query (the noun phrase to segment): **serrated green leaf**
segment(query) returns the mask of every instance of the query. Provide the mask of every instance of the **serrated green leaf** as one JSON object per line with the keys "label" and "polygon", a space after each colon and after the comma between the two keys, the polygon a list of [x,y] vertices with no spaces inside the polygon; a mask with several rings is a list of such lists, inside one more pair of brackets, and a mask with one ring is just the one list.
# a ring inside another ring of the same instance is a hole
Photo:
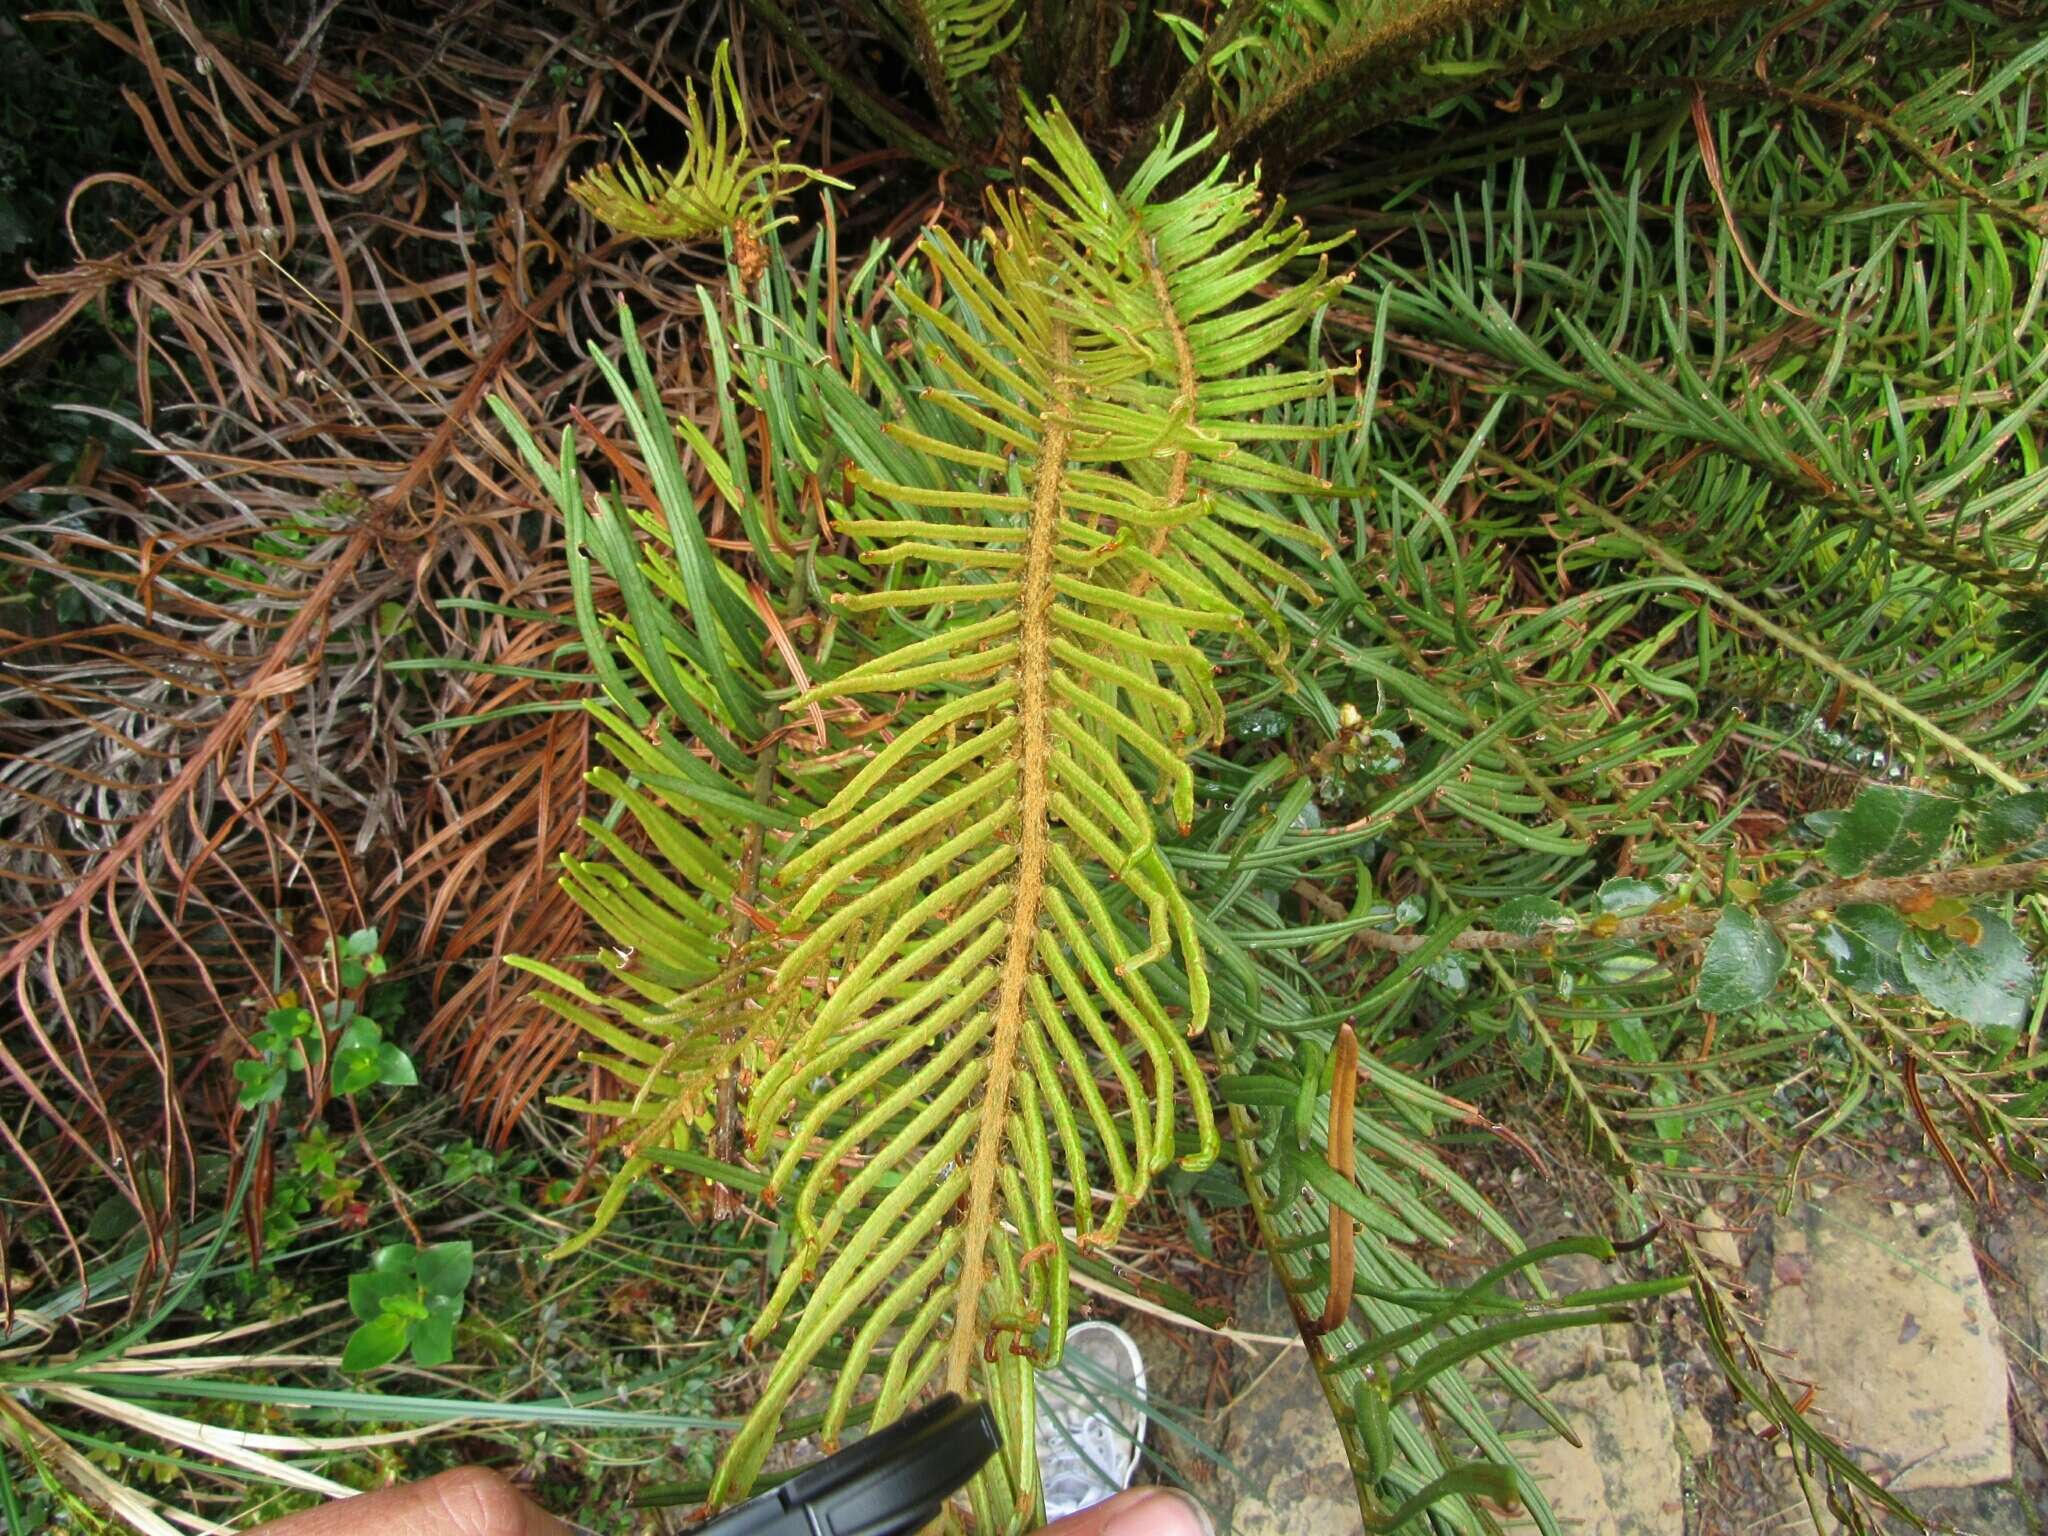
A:
{"label": "serrated green leaf", "polygon": [[1863,790],[1838,822],[1823,848],[1823,859],[1834,874],[1843,879],[1860,875],[1892,876],[1910,873],[1929,865],[1938,854],[1960,811],[1962,802],[1909,789],[1876,786]]}
{"label": "serrated green leaf", "polygon": [[2048,790],[2036,790],[1998,800],[1980,810],[1977,817],[1977,845],[1980,853],[1989,856],[2017,853],[2035,854],[2048,847]]}
{"label": "serrated green leaf", "polygon": [[1814,938],[1836,980],[1842,984],[1875,997],[1891,995],[1909,990],[1899,959],[1899,948],[1907,926],[1893,909],[1877,904],[1856,903],[1835,911],[1832,921],[1817,928]]}
{"label": "serrated green leaf", "polygon": [[1663,886],[1649,881],[1629,878],[1615,878],[1604,882],[1597,893],[1596,906],[1602,914],[1623,914],[1645,910],[1662,901],[1668,892]]}
{"label": "serrated green leaf", "polygon": [[1695,996],[1696,1005],[1705,1013],[1730,1013],[1753,1007],[1770,997],[1788,956],[1784,943],[1769,923],[1741,907],[1729,906],[1722,911],[1704,957]]}
{"label": "serrated green leaf", "polygon": [[1555,900],[1538,896],[1528,896],[1511,899],[1498,905],[1491,914],[1491,925],[1501,931],[1523,935],[1534,935],[1559,926],[1568,915],[1565,908]]}
{"label": "serrated green leaf", "polygon": [[1986,1028],[2013,1028],[2025,1022],[2037,975],[2017,935],[2003,918],[1982,908],[1972,914],[1982,926],[1981,936],[1973,946],[1940,932],[1909,930],[1900,943],[1900,959],[1907,981],[1935,1007],[1971,1025]]}

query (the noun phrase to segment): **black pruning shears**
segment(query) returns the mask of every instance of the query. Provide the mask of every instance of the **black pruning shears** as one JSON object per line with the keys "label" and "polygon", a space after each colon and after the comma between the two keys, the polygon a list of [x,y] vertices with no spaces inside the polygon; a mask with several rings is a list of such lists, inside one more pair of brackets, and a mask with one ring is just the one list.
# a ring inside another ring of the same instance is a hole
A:
{"label": "black pruning shears", "polygon": [[948,1393],[893,1424],[800,1471],[785,1482],[692,1529],[692,1536],[908,1536],[936,1518],[944,1504],[985,1465],[1001,1445],[991,1410]]}

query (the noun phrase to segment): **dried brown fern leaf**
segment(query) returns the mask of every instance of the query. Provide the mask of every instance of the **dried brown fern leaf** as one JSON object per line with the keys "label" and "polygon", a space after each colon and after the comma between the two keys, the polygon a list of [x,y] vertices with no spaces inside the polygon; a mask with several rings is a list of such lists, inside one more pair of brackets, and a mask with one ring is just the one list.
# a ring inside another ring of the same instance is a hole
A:
{"label": "dried brown fern leaf", "polygon": [[[610,335],[616,295],[629,292],[659,350],[681,357],[696,321],[695,283],[722,280],[717,258],[600,242],[557,190],[581,147],[679,104],[702,69],[667,42],[676,14],[624,16],[599,51],[560,38],[510,3],[474,7],[455,24],[357,6],[336,14],[309,56],[209,38],[177,0],[137,0],[111,19],[52,13],[40,25],[91,27],[135,62],[145,83],[123,99],[156,150],[154,167],[87,178],[73,209],[120,183],[145,209],[125,240],[0,295],[25,322],[0,367],[22,364],[94,309],[133,321],[137,432],[149,434],[157,476],[66,493],[34,475],[6,492],[23,513],[7,556],[88,617],[35,608],[0,643],[24,680],[0,753],[0,973],[22,1022],[0,1034],[0,1152],[58,1217],[58,1250],[75,1235],[78,1191],[106,1178],[142,1214],[159,1277],[198,1151],[236,1144],[228,1065],[240,1055],[249,1000],[312,984],[325,934],[374,921],[432,975],[438,1010],[422,1041],[501,1134],[558,1068],[573,1043],[496,956],[549,954],[582,941],[581,921],[553,887],[552,860],[582,807],[585,736],[570,716],[512,717],[408,739],[422,696],[380,669],[402,631],[499,655],[544,655],[546,625],[444,626],[438,599],[460,596],[547,610],[561,591],[561,550],[470,422],[486,390],[501,390],[533,420],[560,419],[589,400],[588,338]],[[818,104],[787,79],[746,87],[758,119],[811,131]],[[495,687],[430,696],[426,721],[522,701],[531,690]],[[58,1253],[15,1254],[47,1274]]]}
{"label": "dried brown fern leaf", "polygon": [[310,755],[288,711],[314,671],[301,660],[318,618],[354,569],[345,552],[359,536],[338,525],[313,550],[337,558],[285,568],[251,550],[261,523],[240,526],[247,566],[269,573],[259,590],[240,595],[215,591],[210,566],[232,534],[180,540],[138,511],[125,541],[77,527],[13,524],[5,537],[8,562],[36,567],[99,621],[60,630],[47,623],[0,631],[7,662],[0,733],[1,979],[13,1001],[15,1023],[0,1040],[0,1074],[5,1076],[0,1144],[47,1202],[67,1243],[74,1237],[60,1192],[71,1178],[87,1172],[134,1207],[157,1262],[192,1188],[193,1140],[177,1083],[189,1058],[239,1034],[242,998],[266,992],[279,972],[305,983],[308,964],[286,914],[301,909],[335,932],[360,920],[359,881],[304,775]]}

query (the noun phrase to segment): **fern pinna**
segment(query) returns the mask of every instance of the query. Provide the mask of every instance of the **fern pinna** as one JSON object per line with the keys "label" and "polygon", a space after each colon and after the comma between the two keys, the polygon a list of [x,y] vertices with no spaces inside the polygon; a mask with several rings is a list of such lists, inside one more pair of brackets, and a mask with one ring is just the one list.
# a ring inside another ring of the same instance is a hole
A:
{"label": "fern pinna", "polygon": [[[1207,147],[1164,140],[1119,194],[1057,112],[1032,124],[1048,154],[971,249],[935,228],[924,239],[928,283],[900,282],[892,298],[912,345],[888,354],[852,335],[853,368],[836,369],[771,282],[759,306],[763,367],[806,394],[798,418],[841,455],[850,502],[822,533],[838,542],[835,641],[784,707],[792,721],[831,721],[829,741],[783,733],[748,779],[728,740],[693,750],[652,715],[626,720],[608,683],[602,738],[627,774],[600,781],[644,832],[644,852],[600,822],[590,832],[616,862],[572,863],[569,887],[611,937],[618,999],[554,972],[560,1010],[590,1032],[633,1097],[587,1104],[625,1121],[626,1173],[692,1156],[708,1122],[712,1079],[746,1082],[744,1130],[789,1238],[788,1258],[750,1337],[775,1355],[757,1405],[719,1468],[714,1503],[751,1486],[793,1393],[827,1361],[837,1373],[821,1428],[829,1444],[856,1415],[884,1423],[929,1388],[967,1391],[997,1405],[1006,1452],[971,1492],[982,1530],[1025,1529],[1038,1508],[1032,1432],[1032,1368],[1056,1357],[1065,1331],[1068,1247],[1109,1243],[1158,1171],[1215,1157],[1218,1132],[1190,1041],[1205,1025],[1209,994],[1196,926],[1165,849],[1195,809],[1188,751],[1221,735],[1218,658],[1279,653],[1259,635],[1280,588],[1299,585],[1270,544],[1317,541],[1253,502],[1328,492],[1328,483],[1256,449],[1304,433],[1267,417],[1330,386],[1326,372],[1257,372],[1322,302],[1335,280],[1274,286],[1307,237],[1219,168],[1172,197],[1159,188]],[[709,663],[744,670],[748,645],[664,568],[693,542],[671,519],[642,515],[643,551],[621,546],[623,506],[586,514],[569,455],[552,467],[535,452],[571,527],[620,583],[628,616],[585,635],[699,717],[718,700]],[[641,391],[615,379],[663,501],[675,444],[650,414],[644,359],[628,344]],[[760,923],[720,921],[736,905],[775,928],[771,944],[743,942]],[[750,803],[764,811],[745,832],[724,819]]]}

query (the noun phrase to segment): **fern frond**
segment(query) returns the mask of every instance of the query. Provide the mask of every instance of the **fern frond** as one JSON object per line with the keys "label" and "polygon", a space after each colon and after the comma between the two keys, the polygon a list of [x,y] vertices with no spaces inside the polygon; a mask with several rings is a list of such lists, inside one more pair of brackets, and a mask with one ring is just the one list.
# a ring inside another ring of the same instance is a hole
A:
{"label": "fern frond", "polygon": [[[593,348],[643,459],[656,507],[635,513],[615,494],[593,511],[583,490],[575,432],[564,432],[559,457],[551,463],[503,400],[491,406],[562,518],[577,625],[602,697],[586,702],[598,745],[612,765],[591,770],[588,783],[614,805],[613,816],[579,820],[588,856],[563,855],[561,885],[610,943],[588,959],[607,991],[555,967],[513,957],[509,963],[547,982],[538,1000],[592,1042],[581,1058],[630,1090],[630,1098],[553,1102],[615,1119],[626,1160],[585,1230],[556,1251],[566,1256],[604,1232],[641,1172],[706,1144],[723,1157],[737,1122],[729,1085],[764,1067],[776,1049],[789,998],[767,993],[773,955],[750,915],[769,831],[796,828],[806,803],[797,787],[778,779],[779,751],[752,743],[763,678],[744,661],[761,643],[756,617],[733,595],[696,519],[670,419],[662,409],[651,370],[629,320],[624,335],[626,372]],[[592,585],[599,570],[618,587],[626,611],[622,622],[600,614]],[[721,1128],[713,1113],[721,1107],[734,1123]]]}
{"label": "fern frond", "polygon": [[[1029,1367],[1058,1355],[1067,1303],[1065,1224],[1084,1247],[1111,1242],[1153,1176],[1176,1159],[1200,1167],[1217,1153],[1217,1131],[1188,1039],[1206,1025],[1209,993],[1193,916],[1164,854],[1154,801],[1183,829],[1195,811],[1189,747],[1219,737],[1223,720],[1205,636],[1237,636],[1283,570],[1246,535],[1309,538],[1245,501],[1246,489],[1323,493],[1325,482],[1255,453],[1267,410],[1326,390],[1328,374],[1247,375],[1322,302],[1324,280],[1240,304],[1260,276],[1301,251],[1301,233],[1255,216],[1256,189],[1211,175],[1186,195],[1153,202],[1148,195],[1190,151],[1163,145],[1120,197],[1058,113],[1032,124],[1048,151],[1044,196],[1014,194],[1000,203],[984,261],[937,229],[925,239],[935,298],[902,292],[932,386],[913,418],[886,426],[893,453],[854,466],[855,514],[835,525],[897,583],[839,600],[848,615],[880,615],[872,652],[789,706],[894,693],[907,698],[894,739],[840,786],[778,868],[791,940],[775,984],[817,998],[752,1096],[748,1121],[759,1148],[776,1147],[770,1192],[793,1190],[793,1252],[752,1336],[783,1341],[758,1403],[720,1472],[715,1498],[743,1492],[759,1466],[784,1403],[830,1345],[848,1351],[823,1426],[836,1436],[870,1370],[882,1373],[873,1413],[886,1421],[928,1383],[978,1392],[996,1404],[1011,1459],[974,1493],[989,1529],[1021,1529],[1034,1515]],[[1185,980],[1186,1010],[1169,1010],[1152,978],[1169,963]],[[1128,941],[1111,909],[1129,899],[1139,930]],[[1113,1195],[1105,1212],[1087,1194],[1105,1182]]]}
{"label": "fern frond", "polygon": [[682,160],[672,171],[649,167],[630,139],[626,140],[627,159],[601,165],[570,184],[569,193],[599,219],[621,233],[656,239],[699,240],[730,230],[755,240],[772,205],[807,180],[821,180],[844,185],[804,167],[785,164],[779,157],[785,141],[772,144],[768,159],[756,159],[749,141],[747,114],[729,58],[730,43],[721,41],[711,71],[711,113],[708,125],[693,84],[687,88],[685,104],[690,138]]}
{"label": "fern frond", "polygon": [[911,40],[921,70],[938,103],[949,133],[958,138],[962,127],[958,103],[960,93],[1016,41],[1025,23],[1015,0],[892,0],[891,6]]}
{"label": "fern frond", "polygon": [[[1184,108],[1207,95],[1223,149],[1248,160],[1273,152],[1297,162],[1367,127],[1404,116],[1516,72],[1540,68],[1563,55],[1647,29],[1680,28],[1751,7],[1756,0],[1595,0],[1547,0],[1533,4],[1510,4],[1503,0],[1338,0],[1329,6],[1255,5],[1237,0],[1212,27],[1221,48],[1198,46],[1190,78],[1176,94],[1174,106]],[[1180,26],[1190,41],[1206,45],[1210,35],[1186,21]]]}

